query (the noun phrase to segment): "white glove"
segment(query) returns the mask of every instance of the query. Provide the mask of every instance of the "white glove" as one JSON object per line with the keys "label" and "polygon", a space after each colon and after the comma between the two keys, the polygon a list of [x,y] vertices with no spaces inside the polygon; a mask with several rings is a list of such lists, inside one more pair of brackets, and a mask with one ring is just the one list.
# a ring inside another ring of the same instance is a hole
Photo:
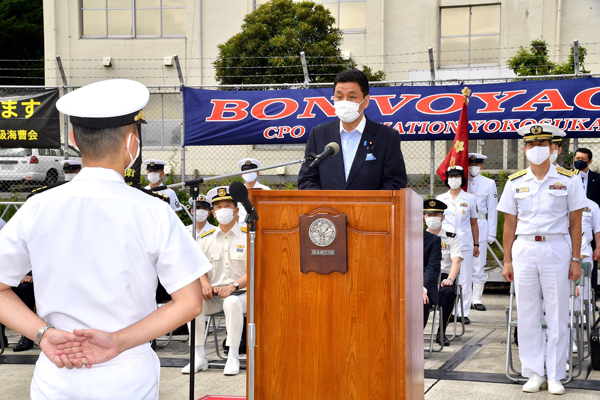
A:
{"label": "white glove", "polygon": [[491,244],[495,242],[496,238],[497,237],[492,236],[488,236],[487,239],[488,244]]}

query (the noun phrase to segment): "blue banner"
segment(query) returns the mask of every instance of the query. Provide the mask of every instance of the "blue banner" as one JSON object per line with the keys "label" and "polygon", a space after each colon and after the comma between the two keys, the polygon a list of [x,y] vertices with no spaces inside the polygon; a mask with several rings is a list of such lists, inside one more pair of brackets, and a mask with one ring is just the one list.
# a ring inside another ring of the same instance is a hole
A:
{"label": "blue banner", "polygon": [[[336,119],[332,98],[333,88],[250,91],[222,91],[195,89],[183,87],[185,107],[185,146],[203,145],[276,144],[306,143],[311,127]],[[522,125],[532,123],[551,123],[563,130],[572,138],[589,138],[600,137],[600,78],[581,78],[566,80],[532,81],[473,85],[468,111],[471,139],[510,139],[520,137],[515,131]],[[376,87],[370,89],[370,101],[365,113],[371,120],[388,125],[398,131],[403,141],[420,140],[452,140],[456,131],[463,98],[461,91],[464,85],[446,86],[414,86]]]}

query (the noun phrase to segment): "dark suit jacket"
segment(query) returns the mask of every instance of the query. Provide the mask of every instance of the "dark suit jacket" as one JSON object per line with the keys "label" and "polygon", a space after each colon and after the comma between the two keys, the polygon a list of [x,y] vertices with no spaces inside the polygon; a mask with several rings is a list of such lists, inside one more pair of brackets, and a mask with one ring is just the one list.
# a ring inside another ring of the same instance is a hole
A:
{"label": "dark suit jacket", "polygon": [[592,171],[588,169],[588,182],[586,190],[586,194],[587,198],[591,200],[600,205],[600,174]]}
{"label": "dark suit jacket", "polygon": [[[306,155],[312,152],[319,154],[324,151],[325,146],[333,141],[341,146],[338,154],[325,160],[314,169],[310,170],[307,163],[303,164],[298,177],[299,189],[310,190],[395,190],[406,187],[407,180],[404,162],[400,147],[400,139],[398,132],[387,126],[366,119],[366,125],[346,182],[340,136],[340,121],[338,120],[316,126],[311,130],[306,148]],[[367,153],[371,153],[375,160],[366,161]]]}
{"label": "dark suit jacket", "polygon": [[430,302],[439,305],[443,305],[438,289],[438,279],[440,274],[441,268],[442,253],[441,248],[442,246],[440,237],[424,230],[423,242],[424,246],[424,253],[423,257],[424,269],[423,286],[427,289]]}

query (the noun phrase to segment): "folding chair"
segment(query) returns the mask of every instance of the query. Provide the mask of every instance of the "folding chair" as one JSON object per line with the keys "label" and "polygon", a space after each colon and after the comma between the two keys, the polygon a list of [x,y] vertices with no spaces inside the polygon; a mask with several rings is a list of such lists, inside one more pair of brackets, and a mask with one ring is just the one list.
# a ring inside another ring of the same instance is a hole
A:
{"label": "folding chair", "polygon": [[[514,318],[514,305],[515,293],[514,282],[510,283],[510,295],[509,306],[506,310],[507,322],[507,350],[505,375],[512,381],[516,383],[525,383],[528,379],[521,376],[521,371],[517,371],[514,365],[512,355],[512,328],[516,328],[519,320]],[[576,320],[577,312],[573,312],[575,302],[576,286],[576,282],[570,281],[570,311],[569,334],[569,349],[573,341],[573,331],[572,327],[575,326]],[[573,361],[573,351],[570,351],[568,363],[570,367],[568,377],[560,382],[567,384],[573,379],[577,377],[581,374],[581,370],[582,358],[578,352],[578,361],[576,365],[578,368],[578,374],[573,373],[574,366]],[[540,322],[543,329],[547,329],[547,325],[545,320],[541,320]],[[577,329],[578,343],[580,339],[579,331]],[[517,375],[512,375],[510,371]]]}
{"label": "folding chair", "polygon": [[[459,284],[460,278],[460,272],[455,281],[456,288],[457,292],[457,296],[455,300],[454,310],[453,313],[454,317],[453,326],[453,335],[447,340],[452,341],[458,340],[465,333],[464,314],[464,307],[462,289],[462,285]],[[457,335],[457,324],[458,322],[457,307],[460,301],[461,327],[462,325],[461,333]]]}
{"label": "folding chair", "polygon": [[221,318],[224,318],[225,316],[223,311],[222,311],[207,316],[208,320],[205,332],[205,337],[204,341],[205,347],[207,342],[209,332],[209,328],[212,322],[212,328],[216,352],[217,356],[222,360],[226,360],[227,358],[221,355],[219,348],[219,343],[217,335],[217,331],[220,326],[221,322]]}
{"label": "folding chair", "polygon": [[[0,354],[1,356],[4,352],[5,348],[4,341],[2,337],[0,337]],[[0,328],[3,327],[2,323],[1,325],[0,323]]]}
{"label": "folding chair", "polygon": [[[431,356],[432,352],[441,352],[444,346],[443,344],[443,340],[440,340],[440,348],[434,348],[434,338],[436,330],[436,314],[440,313],[439,314],[439,326],[438,330],[440,335],[442,335],[443,319],[443,313],[442,308],[438,305],[434,304],[432,308],[433,309],[432,326],[430,334],[424,334],[424,336],[430,335],[429,339],[427,339],[429,342],[429,348],[424,348],[425,354],[424,358],[427,358]],[[437,285],[439,291],[441,279],[441,273],[439,274]]]}

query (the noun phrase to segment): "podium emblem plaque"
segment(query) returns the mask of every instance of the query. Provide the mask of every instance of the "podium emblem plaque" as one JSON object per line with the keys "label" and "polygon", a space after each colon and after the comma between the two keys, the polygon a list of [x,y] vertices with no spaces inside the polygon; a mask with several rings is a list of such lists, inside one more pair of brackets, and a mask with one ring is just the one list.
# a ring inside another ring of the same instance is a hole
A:
{"label": "podium emblem plaque", "polygon": [[328,274],[335,271],[342,273],[347,273],[347,243],[346,234],[347,220],[344,214],[333,215],[326,213],[320,213],[315,215],[305,215],[300,216],[300,256],[301,272],[306,273],[312,271],[321,274]]}

